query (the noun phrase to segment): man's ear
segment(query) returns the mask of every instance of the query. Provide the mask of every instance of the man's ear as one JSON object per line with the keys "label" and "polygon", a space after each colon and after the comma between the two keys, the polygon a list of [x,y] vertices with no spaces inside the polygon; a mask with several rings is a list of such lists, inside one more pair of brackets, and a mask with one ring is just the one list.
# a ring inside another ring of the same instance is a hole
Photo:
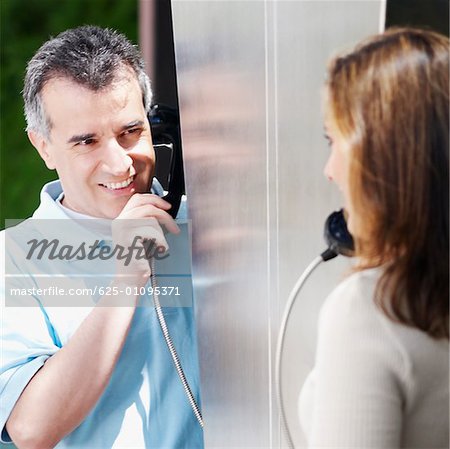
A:
{"label": "man's ear", "polygon": [[56,168],[52,156],[48,150],[48,141],[45,137],[38,133],[32,130],[27,132],[29,140],[36,149],[41,157],[44,161],[48,169],[52,170]]}

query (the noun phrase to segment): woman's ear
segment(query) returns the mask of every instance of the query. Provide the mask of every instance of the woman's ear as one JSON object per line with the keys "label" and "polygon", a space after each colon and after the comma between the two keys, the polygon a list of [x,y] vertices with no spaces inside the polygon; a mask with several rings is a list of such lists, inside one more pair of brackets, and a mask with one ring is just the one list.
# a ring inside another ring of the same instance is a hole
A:
{"label": "woman's ear", "polygon": [[31,130],[27,132],[29,140],[36,149],[41,157],[44,161],[48,169],[52,170],[56,168],[53,159],[52,155],[49,150],[48,139],[38,133]]}

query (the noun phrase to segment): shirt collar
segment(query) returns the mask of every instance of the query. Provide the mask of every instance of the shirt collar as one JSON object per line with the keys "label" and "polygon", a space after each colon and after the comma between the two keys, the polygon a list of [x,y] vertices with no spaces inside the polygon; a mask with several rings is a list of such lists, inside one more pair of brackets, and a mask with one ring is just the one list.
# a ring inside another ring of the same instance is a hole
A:
{"label": "shirt collar", "polygon": [[[63,197],[63,190],[60,180],[56,180],[45,184],[40,193],[40,205],[31,217],[38,220],[35,224],[38,229],[40,227],[43,235],[49,234],[52,238],[56,238],[64,242],[70,241],[70,244],[77,246],[84,242],[94,243],[97,239],[101,244],[106,240],[111,240],[111,233],[107,224],[111,220],[105,220],[71,211],[66,212],[65,208],[57,201]],[[159,196],[163,195],[164,191],[159,181],[154,178],[152,185],[151,192]],[[100,226],[87,226],[92,219],[106,222]],[[53,226],[50,226],[43,221],[49,219],[56,220]],[[60,220],[70,220],[70,222],[60,222]]]}

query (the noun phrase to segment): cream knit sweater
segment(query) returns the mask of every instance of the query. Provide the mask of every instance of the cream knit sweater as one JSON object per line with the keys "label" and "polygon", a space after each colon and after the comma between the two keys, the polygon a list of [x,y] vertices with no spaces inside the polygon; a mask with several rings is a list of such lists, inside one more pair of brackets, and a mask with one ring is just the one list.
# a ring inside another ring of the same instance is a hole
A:
{"label": "cream knit sweater", "polygon": [[337,287],[327,299],[321,311],[315,367],[304,384],[300,398],[299,409],[302,426],[307,437],[309,448],[353,448],[364,449],[421,448],[425,449],[449,448],[449,340],[434,340],[419,330],[392,322],[377,309],[372,299],[374,290],[380,271],[374,269],[353,274]]}

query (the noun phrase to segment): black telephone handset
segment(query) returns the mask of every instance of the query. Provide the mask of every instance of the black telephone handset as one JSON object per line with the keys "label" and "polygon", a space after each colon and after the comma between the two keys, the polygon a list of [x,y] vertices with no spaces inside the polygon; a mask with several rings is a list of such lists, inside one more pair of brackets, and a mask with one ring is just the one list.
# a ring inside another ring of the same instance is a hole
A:
{"label": "black telephone handset", "polygon": [[183,164],[179,115],[178,110],[163,104],[157,104],[152,106],[148,116],[152,132],[153,143],[155,147],[164,145],[166,149],[171,148],[170,157],[165,158],[166,167],[162,167],[158,163],[158,154],[157,152],[156,173],[158,177],[158,171],[163,172],[168,170],[168,176],[164,176],[164,179],[159,179],[167,193],[163,198],[172,205],[171,209],[167,212],[174,218],[176,218],[181,202],[182,197],[185,193],[184,169]]}
{"label": "black telephone handset", "polygon": [[350,257],[354,255],[354,241],[352,236],[348,230],[346,220],[344,208],[338,211],[331,213],[326,220],[324,228],[324,237],[328,247],[329,256],[326,259],[331,259],[339,254]]}

